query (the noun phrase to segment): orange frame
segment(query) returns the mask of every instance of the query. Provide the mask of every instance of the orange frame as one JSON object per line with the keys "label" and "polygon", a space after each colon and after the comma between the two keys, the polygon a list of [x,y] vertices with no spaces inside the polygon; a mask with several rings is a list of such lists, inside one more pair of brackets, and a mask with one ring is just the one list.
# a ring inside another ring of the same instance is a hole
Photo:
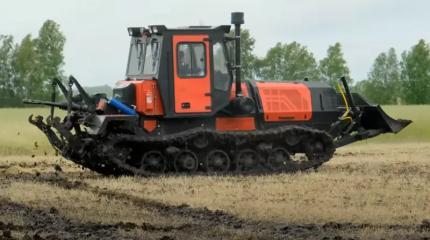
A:
{"label": "orange frame", "polygon": [[255,121],[254,117],[217,117],[216,120],[216,129],[219,131],[251,131],[256,129],[255,125]]}

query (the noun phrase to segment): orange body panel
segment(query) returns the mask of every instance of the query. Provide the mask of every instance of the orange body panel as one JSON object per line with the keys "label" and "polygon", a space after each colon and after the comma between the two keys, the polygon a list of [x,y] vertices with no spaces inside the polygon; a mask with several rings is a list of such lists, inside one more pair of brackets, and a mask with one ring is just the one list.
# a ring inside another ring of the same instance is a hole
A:
{"label": "orange body panel", "polygon": [[136,110],[138,113],[150,116],[155,116],[164,115],[164,112],[160,95],[156,80],[141,80],[139,81],[132,81],[136,88]]}
{"label": "orange body panel", "polygon": [[216,129],[220,131],[250,131],[255,130],[255,121],[253,117],[217,117],[216,120]]}
{"label": "orange body panel", "polygon": [[155,120],[144,120],[143,125],[145,130],[149,131],[147,132],[152,132],[157,126],[157,121]]}
{"label": "orange body panel", "polygon": [[[211,112],[211,89],[210,74],[211,76],[210,67],[210,55],[209,42],[204,39],[208,39],[208,35],[175,35],[173,37],[174,81],[175,107],[175,113],[198,113]],[[206,75],[203,77],[182,78],[178,76],[177,55],[177,45],[182,42],[187,43],[195,42],[204,44],[205,48],[206,62]],[[189,108],[184,108],[182,104],[187,103],[189,104]]]}
{"label": "orange body panel", "polygon": [[290,83],[268,82],[257,82],[256,84],[258,89],[263,107],[264,116],[264,120],[268,122],[291,121],[307,121],[312,119],[312,102],[310,89],[305,84],[299,83]]}

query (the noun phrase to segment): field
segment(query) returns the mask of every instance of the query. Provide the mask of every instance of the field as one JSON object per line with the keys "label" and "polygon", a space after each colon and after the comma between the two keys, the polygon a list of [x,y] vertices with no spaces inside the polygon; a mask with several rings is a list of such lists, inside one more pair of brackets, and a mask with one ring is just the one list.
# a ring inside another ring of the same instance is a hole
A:
{"label": "field", "polygon": [[34,127],[26,123],[27,116],[30,112],[48,114],[48,109],[0,109],[2,127],[0,131],[0,239],[64,239],[262,239],[430,239],[430,128],[427,123],[430,118],[430,106],[386,106],[385,110],[392,116],[411,119],[415,122],[404,131],[396,135],[387,135],[339,149],[333,159],[316,171],[311,171],[294,174],[282,174],[258,176],[170,176],[154,178],[123,177],[119,178],[104,177],[81,168],[55,155],[41,133]]}

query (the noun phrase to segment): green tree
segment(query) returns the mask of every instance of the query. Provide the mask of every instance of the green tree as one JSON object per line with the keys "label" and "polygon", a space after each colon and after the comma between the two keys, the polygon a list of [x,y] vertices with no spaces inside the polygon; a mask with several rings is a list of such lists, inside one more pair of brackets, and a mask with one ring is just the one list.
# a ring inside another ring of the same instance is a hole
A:
{"label": "green tree", "polygon": [[39,31],[38,38],[34,39],[35,51],[35,60],[36,71],[34,71],[35,78],[33,80],[33,87],[38,90],[31,92],[31,97],[42,99],[49,99],[51,89],[50,84],[50,80],[54,77],[59,77],[63,75],[62,68],[64,64],[64,59],[63,50],[66,38],[61,31],[59,24],[51,20],[46,20]]}
{"label": "green tree", "polygon": [[411,104],[423,104],[430,103],[430,46],[422,38],[416,45],[412,47],[410,51],[404,52],[402,55],[402,61],[401,65],[402,69],[402,77],[403,93],[406,103]]}
{"label": "green tree", "polygon": [[361,90],[364,96],[371,101],[375,103],[382,104],[395,104],[398,98],[400,98],[402,93],[400,83],[400,66],[395,50],[392,48],[385,52],[378,55],[374,62],[371,70],[368,75],[368,79],[364,81]]}
{"label": "green tree", "polygon": [[242,63],[241,61],[243,75],[243,79],[247,80],[248,79],[252,79],[254,76],[255,68],[254,70],[255,65],[256,57],[253,52],[254,50],[255,43],[255,39],[251,36],[249,30],[245,29],[241,31],[241,55]]}
{"label": "green tree", "polygon": [[51,88],[50,79],[62,76],[62,67],[64,64],[63,50],[65,42],[65,37],[61,32],[58,24],[51,20],[47,20],[42,26],[39,32],[38,38],[32,39],[31,35],[27,35],[22,41],[20,45],[15,45],[13,37],[0,35],[0,106],[22,106],[21,99],[28,97],[42,99],[49,99]]}
{"label": "green tree", "polygon": [[296,42],[293,42],[289,44],[284,44],[278,43],[268,51],[264,59],[260,60],[261,62],[257,64],[261,66],[260,75],[261,78],[267,80],[301,80],[308,78],[315,81],[317,77],[317,66],[316,61],[312,53],[309,52],[305,46],[303,46]]}
{"label": "green tree", "polygon": [[[257,59],[256,55],[253,53],[255,45],[255,40],[247,29],[241,29],[241,57],[242,77],[245,81],[246,80],[254,78],[256,70],[255,68],[255,64]],[[232,41],[229,45],[230,54],[230,58],[234,63],[235,57],[234,52],[235,50],[234,45],[234,41]],[[232,37],[234,36],[234,31],[231,31],[229,35]]]}
{"label": "green tree", "polygon": [[328,47],[326,58],[322,59],[319,64],[319,68],[320,80],[335,86],[340,77],[345,76],[350,84],[352,80],[350,76],[350,71],[347,65],[347,63],[343,56],[342,48],[340,43],[334,43],[336,44]]}
{"label": "green tree", "polygon": [[36,51],[35,40],[34,41],[29,33],[22,41],[16,52],[16,58],[15,67],[17,72],[17,76],[16,80],[20,88],[21,97],[23,98],[27,96],[34,96],[33,92],[39,90],[36,88],[41,87],[37,85],[38,81],[36,77],[37,75],[38,67],[36,55]]}
{"label": "green tree", "polygon": [[15,55],[16,47],[12,36],[8,36],[0,35],[0,106],[4,107],[5,106],[14,106],[18,101],[17,92],[17,88],[15,80],[16,74],[14,66],[15,59]]}

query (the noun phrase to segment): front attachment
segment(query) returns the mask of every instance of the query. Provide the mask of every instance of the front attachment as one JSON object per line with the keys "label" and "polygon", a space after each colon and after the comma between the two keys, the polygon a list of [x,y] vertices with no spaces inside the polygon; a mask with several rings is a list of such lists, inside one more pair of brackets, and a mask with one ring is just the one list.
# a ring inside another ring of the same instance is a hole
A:
{"label": "front attachment", "polygon": [[361,107],[362,112],[361,121],[362,126],[366,129],[383,129],[387,133],[397,133],[407,126],[413,121],[409,120],[400,119],[396,120],[387,115],[378,104],[375,106],[365,106]]}
{"label": "front attachment", "polygon": [[[45,105],[51,107],[51,115],[44,120],[43,116],[29,117],[29,122],[42,131],[47,137],[49,141],[56,151],[64,157],[80,165],[103,174],[110,175],[117,175],[124,174],[126,170],[119,170],[115,168],[117,159],[113,158],[121,154],[114,150],[113,145],[114,141],[108,137],[107,130],[109,124],[116,125],[122,125],[123,127],[136,125],[137,118],[133,109],[126,106],[117,100],[113,99],[107,99],[106,94],[101,94],[89,95],[74,77],[70,75],[67,87],[58,79],[53,79],[52,85],[53,89],[51,101],[46,101],[27,99],[22,102],[29,104]],[[62,120],[58,117],[54,116],[54,108],[58,108],[63,110],[67,110],[67,114]],[[64,101],[56,102],[55,97],[56,87],[59,87],[64,96]],[[72,86],[76,87],[78,94],[74,96]],[[132,114],[124,114],[126,110]]]}
{"label": "front attachment", "polygon": [[338,88],[339,92],[344,104],[342,106],[345,110],[344,114],[331,126],[330,133],[335,138],[335,146],[339,147],[358,141],[374,137],[380,134],[387,133],[397,133],[410,124],[413,121],[400,119],[396,120],[386,114],[379,105],[371,105],[358,94],[351,94],[348,87],[346,79],[342,76],[341,81],[344,87],[342,88],[339,83]]}

